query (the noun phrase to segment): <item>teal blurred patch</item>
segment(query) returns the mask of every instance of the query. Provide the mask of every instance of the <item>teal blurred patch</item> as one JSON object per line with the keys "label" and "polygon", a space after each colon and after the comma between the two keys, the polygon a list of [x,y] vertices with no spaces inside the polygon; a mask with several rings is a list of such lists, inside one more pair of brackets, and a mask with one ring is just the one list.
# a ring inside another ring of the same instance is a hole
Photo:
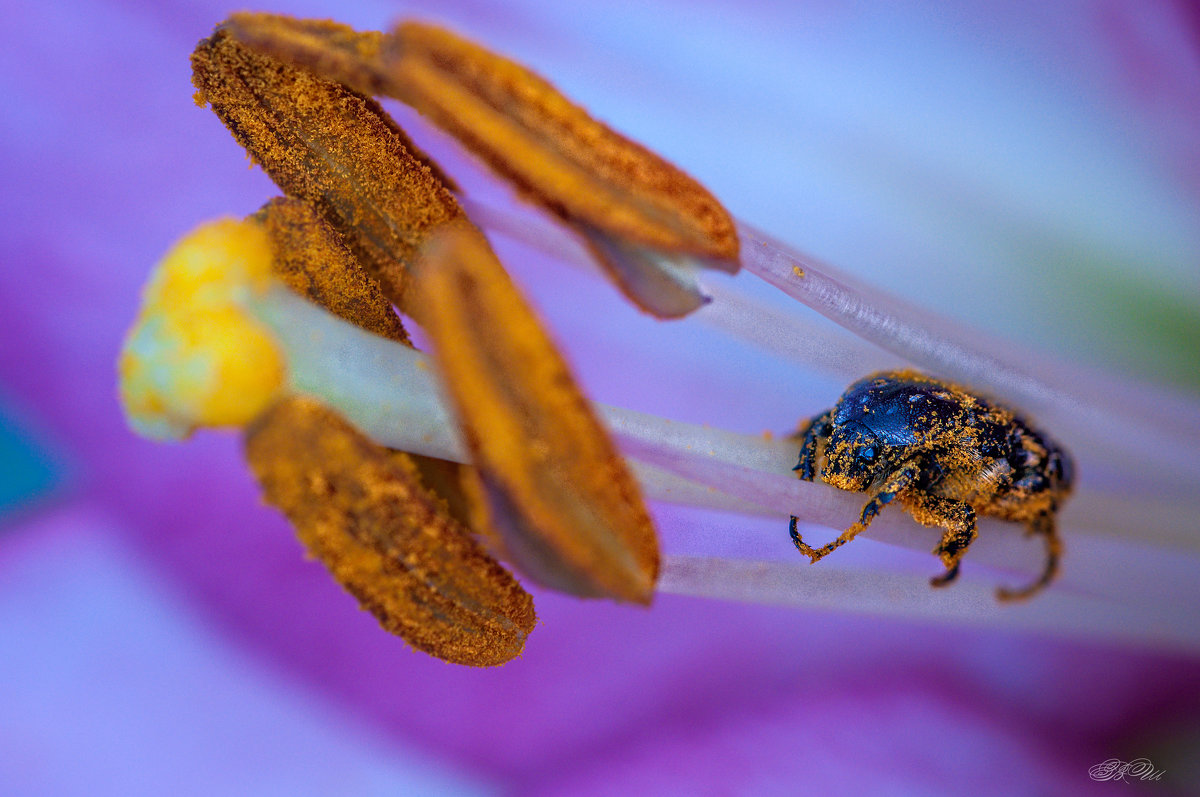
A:
{"label": "teal blurred patch", "polygon": [[19,507],[47,494],[61,482],[61,469],[48,450],[40,445],[23,425],[11,415],[0,410],[0,518]]}

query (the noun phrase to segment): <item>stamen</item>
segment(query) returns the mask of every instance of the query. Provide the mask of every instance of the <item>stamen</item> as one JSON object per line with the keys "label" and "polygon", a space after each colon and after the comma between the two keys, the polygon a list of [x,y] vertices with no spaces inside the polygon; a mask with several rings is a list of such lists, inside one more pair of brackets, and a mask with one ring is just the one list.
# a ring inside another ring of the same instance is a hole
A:
{"label": "stamen", "polygon": [[411,150],[409,141],[378,104],[344,87],[251,50],[220,29],[198,45],[192,56],[193,80],[199,91],[197,100],[208,103],[250,155],[286,193],[312,203],[375,278],[392,301],[403,306],[407,269],[428,234],[439,225],[461,217],[461,211],[447,188]]}
{"label": "stamen", "polygon": [[536,621],[531,596],[476,543],[468,531],[449,515],[437,497],[425,489],[409,458],[378,446],[312,399],[292,398],[269,410],[246,431],[246,456],[269,501],[285,512],[309,551],[326,565],[332,575],[370,611],[385,629],[402,637],[416,648],[447,661],[474,666],[499,665],[519,655]]}
{"label": "stamen", "polygon": [[[329,20],[305,19],[266,13],[236,12],[218,26],[239,42],[262,54],[295,67],[301,68],[320,78],[341,84],[363,96],[384,96],[389,79],[381,57],[381,48],[385,35],[377,31],[357,31],[349,26]],[[431,171],[436,179],[452,190],[456,188],[454,181],[396,126],[406,150]],[[385,121],[392,123],[385,113]]]}
{"label": "stamen", "polygon": [[368,331],[394,341],[409,344],[409,338],[400,321],[375,280],[365,273],[343,241],[308,202],[292,198],[276,198],[267,203],[253,218],[264,226],[271,239],[273,260],[272,270],[287,286],[335,315]]}
{"label": "stamen", "polygon": [[524,573],[549,586],[581,596],[605,595],[636,602],[649,603],[658,566],[657,538],[635,484],[555,348],[478,231],[466,226],[448,227],[433,238],[418,269],[416,293],[444,380],[478,475],[475,508],[482,518],[476,527],[498,529],[508,558]]}

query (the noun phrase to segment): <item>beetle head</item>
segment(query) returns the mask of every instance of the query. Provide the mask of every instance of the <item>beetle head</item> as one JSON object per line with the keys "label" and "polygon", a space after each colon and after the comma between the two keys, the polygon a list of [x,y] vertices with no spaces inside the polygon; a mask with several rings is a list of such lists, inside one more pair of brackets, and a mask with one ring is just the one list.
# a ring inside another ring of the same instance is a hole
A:
{"label": "beetle head", "polygon": [[839,488],[854,491],[863,491],[882,473],[887,470],[885,448],[875,434],[866,426],[856,421],[838,426],[829,436],[825,449],[825,462],[821,474],[823,481]]}

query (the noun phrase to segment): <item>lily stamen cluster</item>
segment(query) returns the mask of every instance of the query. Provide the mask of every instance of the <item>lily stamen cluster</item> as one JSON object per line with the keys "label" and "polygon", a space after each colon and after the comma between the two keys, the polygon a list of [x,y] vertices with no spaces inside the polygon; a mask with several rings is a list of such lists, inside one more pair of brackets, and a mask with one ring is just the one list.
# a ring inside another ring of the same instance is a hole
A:
{"label": "lily stamen cluster", "polygon": [[[1130,524],[1150,510],[1160,522],[1133,541],[1198,552],[1187,526],[1200,473],[1200,409],[1151,389],[1095,390],[1103,378],[1011,350],[864,286],[738,221],[697,181],[594,119],[531,71],[442,29],[409,22],[386,34],[265,14],[236,14],[198,45],[192,59],[198,103],[207,104],[284,193],[247,219],[217,222],[186,238],[160,265],[121,360],[122,396],[133,427],[155,438],[180,438],[203,426],[242,428],[249,462],[269,501],[286,514],[306,546],[382,625],[419,649],[456,663],[490,667],[519,655],[535,622],[532,599],[501,562],[535,583],[570,594],[647,604],[657,591],[978,621],[1190,646],[1200,641],[1168,607],[1108,593],[1086,576],[1040,597],[1035,607],[997,607],[984,584],[931,594],[922,577],[663,555],[644,498],[779,519],[784,555],[786,516],[837,529],[855,514],[858,497],[794,478],[798,443],[789,437],[741,434],[594,404],[583,395],[565,358],[506,272],[482,231],[512,237],[565,263],[596,269],[643,312],[675,323],[703,323],[843,380],[879,368],[911,364],[1019,405],[1059,432],[1081,461],[1124,463],[1084,488],[1064,516],[1069,550],[1072,530],[1128,541]],[[370,96],[398,98],[451,134],[546,215],[518,217],[468,198]],[[1036,569],[1036,553],[1000,524],[985,522],[971,560],[1003,570]],[[853,334],[839,335],[748,297],[730,277],[740,270],[754,274]],[[876,520],[867,535],[928,552],[931,538],[900,512]],[[415,350],[395,308],[419,324],[432,344],[432,357]],[[1150,508],[1119,496],[1138,481],[1155,486]],[[1180,434],[1162,420],[1168,410],[1186,421]],[[1135,434],[1106,434],[1118,418]]]}

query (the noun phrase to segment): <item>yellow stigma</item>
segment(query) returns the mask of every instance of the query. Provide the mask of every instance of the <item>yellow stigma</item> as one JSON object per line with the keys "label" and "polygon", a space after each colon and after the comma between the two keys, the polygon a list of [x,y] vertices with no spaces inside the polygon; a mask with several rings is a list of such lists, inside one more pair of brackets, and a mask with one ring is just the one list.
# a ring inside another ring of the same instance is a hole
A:
{"label": "yellow stigma", "polygon": [[247,299],[269,286],[272,258],[268,234],[256,223],[224,219],[200,226],[182,240],[161,260],[145,289],[141,310],[126,340],[118,362],[121,400],[129,423],[139,434],[156,439],[182,439],[199,426],[242,426],[258,416],[277,395],[287,375],[284,357],[266,328],[243,309]]}

